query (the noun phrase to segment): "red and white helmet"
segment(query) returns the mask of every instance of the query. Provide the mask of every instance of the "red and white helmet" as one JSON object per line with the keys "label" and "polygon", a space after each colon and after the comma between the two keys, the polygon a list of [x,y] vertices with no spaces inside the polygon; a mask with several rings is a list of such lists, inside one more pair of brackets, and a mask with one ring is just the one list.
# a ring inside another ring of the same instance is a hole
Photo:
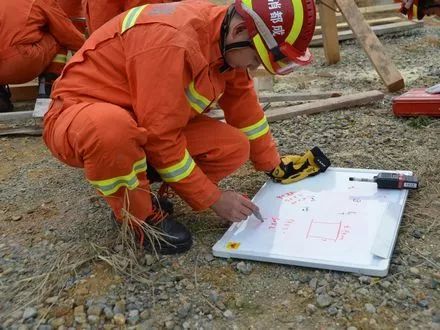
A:
{"label": "red and white helmet", "polygon": [[235,9],[244,19],[253,44],[260,58],[262,63],[270,73],[284,75],[289,73],[299,66],[303,66],[311,63],[313,57],[308,48],[308,46],[314,34],[316,18],[316,11],[314,0],[235,0]]}

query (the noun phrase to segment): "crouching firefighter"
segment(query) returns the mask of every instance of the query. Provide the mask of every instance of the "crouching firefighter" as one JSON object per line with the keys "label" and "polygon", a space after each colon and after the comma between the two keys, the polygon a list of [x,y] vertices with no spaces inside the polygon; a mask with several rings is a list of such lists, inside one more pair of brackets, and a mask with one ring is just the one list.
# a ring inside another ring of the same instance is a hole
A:
{"label": "crouching firefighter", "polygon": [[[86,178],[107,201],[118,221],[125,221],[124,216],[130,215],[132,226],[137,232],[148,224],[165,233],[167,243],[156,247],[158,252],[171,254],[188,250],[192,243],[191,232],[166,211],[170,207],[153,199],[149,184],[158,177],[196,211],[211,209],[220,217],[236,223],[245,219],[259,208],[236,191],[221,191],[216,184],[250,159],[257,170],[266,172],[279,182],[290,182],[302,178],[298,171],[314,175],[323,169],[314,160],[311,150],[302,157],[288,156],[280,157],[270,132],[268,123],[258,100],[248,69],[256,69],[261,63],[272,74],[288,74],[296,68],[311,63],[312,57],[307,47],[313,35],[315,24],[315,8],[313,0],[237,0],[232,6],[218,6],[205,1],[188,1],[139,6],[123,13],[94,32],[81,49],[69,62],[54,87],[52,104],[44,121],[44,139],[54,156],[68,165],[84,168]],[[215,102],[224,110],[226,123],[211,118],[205,115]],[[151,243],[144,241],[145,248],[151,248]]]}

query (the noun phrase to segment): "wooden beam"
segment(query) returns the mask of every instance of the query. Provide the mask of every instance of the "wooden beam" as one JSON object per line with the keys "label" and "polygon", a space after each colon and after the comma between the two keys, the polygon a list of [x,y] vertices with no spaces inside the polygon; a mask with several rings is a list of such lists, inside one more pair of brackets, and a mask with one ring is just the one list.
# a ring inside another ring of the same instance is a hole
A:
{"label": "wooden beam", "polygon": [[20,120],[33,118],[33,111],[15,111],[11,112],[8,112],[0,113],[0,122],[18,120]]}
{"label": "wooden beam", "polygon": [[379,75],[389,91],[394,92],[404,88],[404,81],[402,76],[386,53],[385,53],[382,45],[377,37],[365,21],[361,13],[353,0],[336,0],[337,4],[349,25],[351,29],[369,57]]}
{"label": "wooden beam", "polygon": [[[393,13],[397,15],[401,6],[400,3],[391,3],[393,4],[380,5],[364,7],[360,7],[359,10],[364,16],[377,15],[375,14],[389,13],[387,14]],[[340,12],[336,12],[336,19],[338,23],[345,21],[343,16]],[[316,24],[319,25],[321,24],[321,18],[319,13],[318,12],[316,20]]]}
{"label": "wooden beam", "polygon": [[0,136],[20,136],[24,135],[37,136],[41,136],[43,131],[44,130],[40,127],[24,127],[22,128],[1,129],[0,130]]}
{"label": "wooden beam", "polygon": [[[399,22],[404,21],[408,21],[408,20],[401,17],[395,16],[392,17],[389,17],[373,19],[366,20],[369,26],[373,27],[371,26],[381,25]],[[339,31],[349,29],[348,23],[344,22],[342,23],[338,23],[336,26],[338,30]],[[316,26],[315,30],[314,35],[320,35],[322,31],[322,27],[320,26]]]}
{"label": "wooden beam", "polygon": [[335,10],[330,8],[336,8],[335,0],[326,0],[326,4],[323,4],[320,0],[318,8],[321,19],[322,33],[322,37],[325,55],[327,64],[337,64],[340,60],[340,52],[338,38],[338,34],[336,20]]}
{"label": "wooden beam", "polygon": [[262,103],[271,102],[278,102],[301,101],[306,101],[319,99],[323,99],[333,97],[338,97],[342,95],[342,92],[338,91],[331,91],[327,92],[316,92],[304,93],[282,94],[270,96],[260,96],[258,100]]}
{"label": "wooden beam", "polygon": [[33,81],[22,84],[12,85],[10,85],[10,90],[12,95],[11,97],[11,101],[14,102],[25,101],[34,100],[37,98],[38,94],[38,82],[37,80],[33,80]]}
{"label": "wooden beam", "polygon": [[299,105],[271,110],[266,111],[267,121],[272,122],[289,118],[300,115],[306,115],[340,109],[347,108],[354,106],[359,106],[383,99],[384,95],[381,91],[374,90],[373,91],[363,92],[350,95],[341,96],[341,97],[327,99]]}
{"label": "wooden beam", "polygon": [[[423,21],[413,21],[405,20],[400,22],[388,24],[372,26],[371,29],[375,34],[377,36],[385,35],[386,34],[397,33],[411,30],[417,28],[423,27],[424,25]],[[339,41],[350,40],[356,38],[356,37],[352,30],[348,29],[349,30],[339,31],[338,36]],[[316,35],[312,37],[312,42],[310,43],[310,47],[323,46],[323,35]]]}

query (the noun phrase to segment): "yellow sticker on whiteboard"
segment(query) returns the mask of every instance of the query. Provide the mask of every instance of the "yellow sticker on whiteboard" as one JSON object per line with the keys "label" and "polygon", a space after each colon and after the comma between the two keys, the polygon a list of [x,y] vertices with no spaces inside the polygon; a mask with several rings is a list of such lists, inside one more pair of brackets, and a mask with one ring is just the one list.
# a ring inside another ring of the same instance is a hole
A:
{"label": "yellow sticker on whiteboard", "polygon": [[226,248],[231,250],[235,250],[239,248],[240,244],[239,242],[235,242],[231,241],[226,244]]}

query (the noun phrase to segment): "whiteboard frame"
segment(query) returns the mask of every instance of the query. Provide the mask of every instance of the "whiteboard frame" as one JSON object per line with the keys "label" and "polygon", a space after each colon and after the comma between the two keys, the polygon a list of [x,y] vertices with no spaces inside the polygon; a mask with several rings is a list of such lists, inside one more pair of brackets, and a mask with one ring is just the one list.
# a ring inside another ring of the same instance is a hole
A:
{"label": "whiteboard frame", "polygon": [[[268,256],[254,255],[250,252],[237,250],[227,250],[225,246],[232,236],[237,227],[235,222],[216,243],[212,249],[213,255],[217,257],[243,259],[266,262],[298,266],[332,270],[348,272],[367,275],[385,277],[388,273],[392,254],[397,240],[398,232],[403,215],[409,191],[407,189],[399,190],[400,194],[399,199],[402,203],[399,212],[397,221],[390,223],[381,223],[378,227],[386,229],[386,232],[390,231],[388,237],[389,248],[386,257],[373,256],[379,261],[377,265],[369,265],[352,263],[348,263],[317,259],[294,257],[290,258],[272,253]],[[407,175],[413,175],[412,171],[393,170],[378,170],[368,169],[346,168],[330,167],[326,171],[339,173],[348,172],[353,172],[360,175],[364,174],[377,175],[379,172],[400,173]],[[260,188],[260,191],[265,188],[269,181]],[[378,233],[382,231],[379,228]]]}

